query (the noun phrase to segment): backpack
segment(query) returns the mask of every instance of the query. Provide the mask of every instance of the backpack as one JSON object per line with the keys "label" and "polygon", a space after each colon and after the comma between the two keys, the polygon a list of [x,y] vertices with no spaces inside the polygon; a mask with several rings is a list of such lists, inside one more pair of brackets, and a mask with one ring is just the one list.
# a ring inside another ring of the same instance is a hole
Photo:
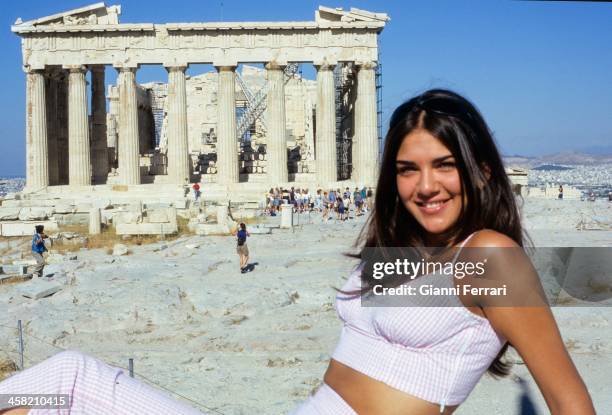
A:
{"label": "backpack", "polygon": [[237,245],[240,246],[244,245],[246,241],[246,232],[240,231],[239,230],[238,235]]}

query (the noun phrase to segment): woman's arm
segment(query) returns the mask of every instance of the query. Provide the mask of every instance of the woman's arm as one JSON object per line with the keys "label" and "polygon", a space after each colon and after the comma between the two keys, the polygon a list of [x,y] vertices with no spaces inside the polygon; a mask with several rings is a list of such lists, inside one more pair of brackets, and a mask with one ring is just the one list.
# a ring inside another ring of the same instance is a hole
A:
{"label": "woman's arm", "polygon": [[[519,291],[514,294],[509,291],[509,297],[504,304],[498,300],[488,301],[484,298],[479,300],[484,313],[496,331],[507,339],[510,344],[518,351],[538,385],[550,410],[553,415],[594,415],[595,411],[588,391],[565,347],[559,330],[549,306],[539,297],[543,291],[538,277],[529,259],[514,241],[502,234],[492,231],[481,231],[469,245],[479,247],[493,247],[496,251],[495,256],[499,257],[500,250],[509,263],[501,259],[494,268],[494,279],[498,282],[507,283],[510,290],[514,287]],[[511,248],[505,250],[497,248]]]}

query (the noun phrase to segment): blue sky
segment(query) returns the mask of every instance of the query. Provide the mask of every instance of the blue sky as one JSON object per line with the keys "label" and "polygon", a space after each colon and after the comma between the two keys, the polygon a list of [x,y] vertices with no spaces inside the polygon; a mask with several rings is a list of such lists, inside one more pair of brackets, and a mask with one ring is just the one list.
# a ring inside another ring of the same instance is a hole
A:
{"label": "blue sky", "polygon": [[[383,119],[385,127],[394,108],[412,95],[433,87],[449,87],[473,100],[483,113],[495,135],[503,154],[539,155],[571,150],[606,149],[612,153],[612,3],[580,2],[537,2],[506,0],[339,1],[334,2],[302,1],[175,0],[171,1],[143,0],[106,1],[106,5],[122,4],[121,22],[155,23],[209,21],[277,21],[312,20],[319,3],[331,7],[357,8],[390,14],[391,19],[381,36],[381,60],[383,67]],[[59,1],[30,1],[26,2],[4,2],[0,20],[2,93],[0,97],[0,175],[23,175],[25,170],[25,76],[21,69],[20,39],[10,32],[10,25],[19,17],[27,20],[82,6],[94,2],[66,0]],[[146,67],[138,71],[137,81],[166,80],[167,76],[162,67]],[[107,80],[114,80],[113,70],[107,70]],[[191,68],[190,73],[209,68],[200,66]],[[311,68],[304,68],[304,76],[312,74]]]}

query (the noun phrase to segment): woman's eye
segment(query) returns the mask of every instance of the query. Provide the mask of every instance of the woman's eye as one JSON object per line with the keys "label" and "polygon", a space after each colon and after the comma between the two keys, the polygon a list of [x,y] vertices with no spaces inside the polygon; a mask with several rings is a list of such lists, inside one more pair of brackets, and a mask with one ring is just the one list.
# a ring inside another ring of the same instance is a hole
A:
{"label": "woman's eye", "polygon": [[457,165],[453,162],[442,162],[439,167],[443,170],[451,170],[455,168],[456,166]]}
{"label": "woman's eye", "polygon": [[414,167],[408,166],[399,166],[401,167],[397,167],[397,174],[402,175],[408,174],[415,171],[416,170]]}

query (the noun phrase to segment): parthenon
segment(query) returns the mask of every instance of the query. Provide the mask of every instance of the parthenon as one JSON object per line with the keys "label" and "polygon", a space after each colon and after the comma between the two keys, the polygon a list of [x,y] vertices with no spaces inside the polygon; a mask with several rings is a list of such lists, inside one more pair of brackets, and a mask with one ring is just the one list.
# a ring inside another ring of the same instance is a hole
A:
{"label": "parthenon", "polygon": [[[316,88],[311,119],[314,164],[301,179],[315,186],[329,186],[344,179],[361,186],[373,186],[376,180],[379,145],[379,121],[377,115],[376,69],[378,58],[378,37],[388,19],[387,15],[355,9],[346,10],[321,7],[315,12],[315,20],[303,22],[229,22],[144,24],[119,23],[120,5],[96,4],[28,21],[17,20],[11,30],[22,38],[23,67],[26,74],[26,150],[27,154],[26,189],[33,191],[61,186],[75,189],[109,183],[132,186],[146,183],[144,164],[138,135],[144,121],[139,115],[139,86],[135,79],[140,65],[163,65],[168,73],[165,102],[165,149],[163,174],[157,172],[155,183],[182,185],[214,172],[209,181],[229,188],[242,181],[240,162],[242,136],[249,127],[265,120],[265,145],[259,154],[266,159],[264,181],[268,186],[298,181],[290,170],[287,141],[286,77],[294,76],[297,64],[313,64],[316,70]],[[200,167],[197,153],[202,151],[190,144],[187,104],[187,67],[197,64],[212,64],[216,70],[215,124],[211,128],[215,151],[214,169]],[[245,64],[264,64],[267,82],[263,99],[238,82],[241,91],[237,91],[237,67]],[[337,113],[342,98],[352,114],[344,133],[350,144],[350,167],[346,175],[340,174],[338,148],[340,123],[345,123]],[[105,69],[108,65],[118,70],[117,87],[108,89],[116,96],[107,96]],[[346,97],[337,93],[337,72],[346,77],[347,69],[352,82]],[[238,94],[244,102],[248,118],[237,118]],[[107,113],[107,100],[115,98],[117,118]],[[114,159],[108,152],[114,144]],[[109,138],[111,131],[114,135],[115,145]]]}

